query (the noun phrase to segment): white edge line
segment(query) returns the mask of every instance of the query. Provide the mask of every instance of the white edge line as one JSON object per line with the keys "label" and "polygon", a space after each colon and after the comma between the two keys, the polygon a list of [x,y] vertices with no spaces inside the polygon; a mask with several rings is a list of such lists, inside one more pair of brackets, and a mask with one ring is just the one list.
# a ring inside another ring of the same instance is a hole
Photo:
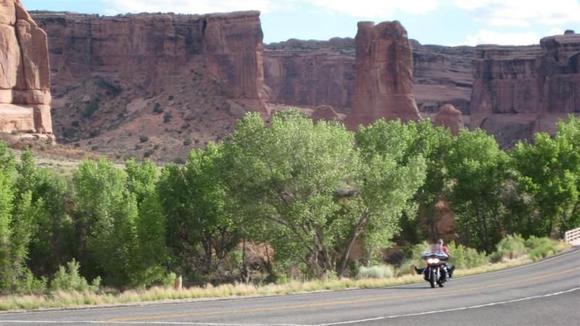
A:
{"label": "white edge line", "polygon": [[58,325],[67,324],[94,324],[101,325],[105,324],[116,325],[181,325],[214,326],[316,326],[314,325],[290,324],[242,324],[224,323],[182,322],[178,322],[146,321],[127,321],[123,322],[119,321],[118,322],[112,321],[85,321],[81,320],[77,321],[53,321],[31,320],[0,320],[0,326],[4,323],[13,324],[54,324]]}
{"label": "white edge line", "polygon": [[[194,303],[260,299],[265,298],[285,297],[315,294],[339,292],[361,291],[368,290],[361,288],[349,288],[351,289],[334,290],[323,290],[311,292],[302,292],[280,295],[259,295],[209,298],[194,298],[154,301],[136,302],[120,304],[91,305],[75,307],[53,308],[44,308],[33,310],[22,310],[0,311],[0,316],[12,314],[30,314],[50,312],[89,311],[116,309],[162,305],[176,305]],[[576,251],[580,251],[580,246],[576,246],[565,250],[555,255],[542,259],[538,261],[526,264],[493,271],[458,277],[455,279],[466,279],[483,275],[490,274],[500,273],[511,270],[515,270],[544,263],[553,259],[572,254]],[[323,326],[327,324],[317,325],[273,324],[263,325],[251,325],[245,324],[241,326]],[[385,287],[383,288],[393,289],[415,285],[420,285],[423,281],[419,281],[412,283]],[[217,326],[238,326],[241,324],[218,324]],[[211,324],[200,324],[211,326]],[[6,322],[1,319],[0,322]]]}
{"label": "white edge line", "polygon": [[389,318],[387,317],[382,316],[380,317],[370,318],[357,320],[347,321],[331,323],[329,323],[314,325],[312,326],[325,326],[340,325],[344,325],[361,323],[373,321],[383,320]]}
{"label": "white edge line", "polygon": [[[204,326],[326,326],[356,324],[370,321],[427,315],[434,314],[480,308],[506,304],[554,296],[569,293],[580,290],[580,287],[567,290],[548,294],[527,297],[478,305],[417,313],[385,316],[381,316],[372,318],[332,323],[328,323],[312,325],[300,324],[238,324],[216,323],[175,322],[122,322],[100,321],[44,321],[22,320],[0,320],[0,326],[2,323],[17,324],[72,324],[76,323],[81,324],[100,324],[123,325],[131,325],[135,324],[146,325],[181,325]],[[494,273],[536,265],[564,256],[574,253],[578,249],[574,248],[565,251],[557,255],[549,257],[533,263],[514,267],[503,270],[495,271],[481,274],[487,274]],[[122,307],[125,306],[97,307],[87,307],[86,310],[96,310],[105,308]],[[32,311],[28,313],[36,313],[50,311],[63,311],[63,309],[48,309],[46,310]],[[142,306],[158,304],[164,304],[158,302],[144,303],[136,303],[135,306]],[[233,299],[240,299],[238,298],[219,298],[215,301]],[[187,303],[183,301],[173,301],[167,303]],[[478,275],[470,275],[461,278],[467,278]],[[251,299],[255,297],[244,297],[241,299]],[[3,312],[0,316],[5,313],[7,314],[11,312]],[[394,288],[400,287],[396,285]],[[262,298],[258,296],[255,298]]]}
{"label": "white edge line", "polygon": [[394,319],[399,318],[420,316],[444,313],[458,311],[483,308],[488,307],[513,303],[527,301],[555,296],[574,292],[580,290],[580,287],[576,287],[571,289],[542,295],[538,295],[515,299],[509,300],[476,305],[453,308],[448,309],[438,310],[416,313],[405,314],[384,316],[366,319],[358,320],[346,321],[334,323],[328,323],[316,325],[314,326],[326,326],[341,325],[362,323],[370,321],[382,320],[387,319]]}
{"label": "white edge line", "polygon": [[327,326],[357,324],[372,321],[429,315],[458,311],[483,308],[488,307],[545,298],[574,292],[580,290],[580,287],[552,293],[496,302],[439,310],[416,313],[382,316],[372,318],[321,324],[313,325],[291,324],[240,324],[218,323],[184,322],[122,322],[100,321],[45,321],[23,320],[0,320],[0,324],[6,323],[9,324],[97,324],[126,325],[181,325],[204,326]]}

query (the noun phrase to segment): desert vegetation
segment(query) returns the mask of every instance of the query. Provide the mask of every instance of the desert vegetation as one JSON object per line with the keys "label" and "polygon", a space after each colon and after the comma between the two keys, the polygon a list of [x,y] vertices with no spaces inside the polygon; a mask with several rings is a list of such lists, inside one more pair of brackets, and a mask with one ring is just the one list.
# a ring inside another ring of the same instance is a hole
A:
{"label": "desert vegetation", "polygon": [[[407,274],[426,245],[423,241],[441,236],[432,225],[436,202],[447,201],[455,214],[455,231],[445,235],[458,269],[488,268],[489,261],[505,264],[539,259],[559,251],[559,244],[548,237],[557,238],[568,229],[580,226],[580,119],[573,117],[560,124],[556,135],[538,134],[533,143],[520,143],[511,150],[502,150],[491,136],[477,129],[452,136],[446,129],[433,127],[430,121],[407,123],[378,121],[354,134],[336,122],[314,122],[295,110],[277,113],[267,125],[258,114],[248,114],[239,122],[233,134],[222,142],[192,151],[185,163],[160,167],[147,161],[128,160],[122,168],[106,160],[86,160],[69,177],[36,166],[31,152],[26,152],[17,159],[5,145],[0,145],[0,275],[0,308],[51,306],[208,296],[270,294],[391,284],[416,280]],[[385,250],[396,245],[404,255],[396,264],[387,265]],[[162,289],[174,283],[178,274],[191,289],[182,292]],[[26,305],[31,295],[39,295],[34,304]]]}

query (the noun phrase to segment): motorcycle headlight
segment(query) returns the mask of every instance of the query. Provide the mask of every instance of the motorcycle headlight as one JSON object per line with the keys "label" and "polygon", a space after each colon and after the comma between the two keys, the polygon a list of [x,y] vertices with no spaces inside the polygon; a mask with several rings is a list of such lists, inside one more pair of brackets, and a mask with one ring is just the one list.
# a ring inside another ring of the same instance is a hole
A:
{"label": "motorcycle headlight", "polygon": [[437,258],[429,258],[428,260],[427,258],[427,263],[430,264],[435,264],[439,263],[440,260]]}

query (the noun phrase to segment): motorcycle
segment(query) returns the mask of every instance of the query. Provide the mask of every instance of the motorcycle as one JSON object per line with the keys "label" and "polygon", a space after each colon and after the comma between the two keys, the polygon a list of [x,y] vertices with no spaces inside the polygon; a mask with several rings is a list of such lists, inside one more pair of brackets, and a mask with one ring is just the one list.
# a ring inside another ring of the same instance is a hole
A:
{"label": "motorcycle", "polygon": [[448,273],[446,263],[449,258],[446,254],[442,253],[428,252],[423,254],[422,258],[426,261],[427,265],[423,272],[424,279],[430,283],[431,288],[435,288],[435,284],[442,288],[447,280]]}

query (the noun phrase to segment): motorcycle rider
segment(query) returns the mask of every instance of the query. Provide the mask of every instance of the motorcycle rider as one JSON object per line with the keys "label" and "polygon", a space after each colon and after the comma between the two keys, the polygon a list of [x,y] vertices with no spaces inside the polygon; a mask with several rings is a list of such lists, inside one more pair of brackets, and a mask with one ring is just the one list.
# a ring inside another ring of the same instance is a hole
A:
{"label": "motorcycle rider", "polygon": [[[431,245],[431,252],[444,254],[448,257],[450,258],[449,250],[447,246],[444,242],[443,239],[439,239],[437,242]],[[443,267],[450,279],[452,277],[455,266],[451,265],[446,262],[444,262]],[[415,266],[413,266],[417,274],[423,274],[425,268],[418,268]]]}

